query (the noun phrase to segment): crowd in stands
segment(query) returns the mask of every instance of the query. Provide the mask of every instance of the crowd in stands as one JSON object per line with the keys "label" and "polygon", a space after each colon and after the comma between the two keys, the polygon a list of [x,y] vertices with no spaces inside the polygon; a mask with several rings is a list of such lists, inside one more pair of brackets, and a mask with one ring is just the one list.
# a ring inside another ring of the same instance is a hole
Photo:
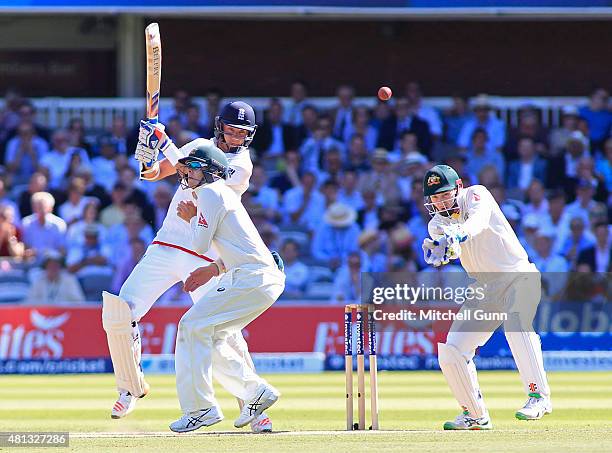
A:
{"label": "crowd in stands", "polygon": [[[338,86],[336,107],[324,110],[309,100],[307,84],[298,80],[291,85],[288,102],[270,98],[251,147],[254,166],[250,188],[241,198],[268,247],[281,251],[287,276],[285,298],[327,299],[339,304],[359,298],[361,272],[408,271],[428,270],[420,251],[430,216],[423,205],[422,176],[433,163],[444,162],[457,170],[465,185],[483,184],[491,191],[534,262],[542,272],[612,271],[612,169],[611,106],[608,92],[602,88],[594,89],[583,106],[564,105],[560,126],[548,130],[541,120],[541,112],[526,101],[514,128],[503,122],[486,94],[469,99],[453,95],[450,109],[442,111],[429,106],[417,82],[407,83],[391,102],[378,102],[373,109],[357,103],[352,86]],[[155,183],[139,181],[137,162],[132,158],[138,131],[127,127],[123,117],[115,117],[110,128],[93,139],[80,118],[72,118],[65,128],[50,130],[38,123],[32,102],[9,90],[0,117],[0,258],[0,286],[11,275],[28,282],[25,300],[32,302],[99,300],[102,288],[117,292],[150,243],[165,216],[178,181],[174,177]],[[223,99],[220,90],[209,90],[203,103],[195,103],[185,91],[176,92],[172,108],[160,112],[167,134],[180,146],[198,137],[212,137],[214,120]],[[166,303],[189,300],[178,285],[162,297]],[[458,271],[455,263],[434,272]]]}

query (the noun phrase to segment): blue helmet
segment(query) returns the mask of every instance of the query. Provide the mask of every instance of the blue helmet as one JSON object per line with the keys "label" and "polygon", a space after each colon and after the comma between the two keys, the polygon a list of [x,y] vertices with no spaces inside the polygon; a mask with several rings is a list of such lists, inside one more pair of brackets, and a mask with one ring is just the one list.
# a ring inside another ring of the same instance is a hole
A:
{"label": "blue helmet", "polygon": [[[257,127],[255,120],[255,114],[253,108],[247,103],[240,101],[235,101],[227,104],[223,107],[219,115],[215,117],[214,134],[218,142],[226,142],[224,137],[223,124],[248,131],[248,133],[241,146],[248,147],[253,140]],[[229,152],[237,152],[240,147],[230,147]]]}

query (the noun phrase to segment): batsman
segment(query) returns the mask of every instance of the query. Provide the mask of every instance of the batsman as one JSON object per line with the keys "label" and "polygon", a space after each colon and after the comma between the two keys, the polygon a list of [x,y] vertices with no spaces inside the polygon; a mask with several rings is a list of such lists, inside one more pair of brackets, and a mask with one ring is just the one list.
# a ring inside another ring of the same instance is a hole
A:
{"label": "batsman", "polygon": [[468,275],[486,290],[484,300],[464,302],[461,312],[479,307],[505,313],[506,320],[481,320],[457,318],[452,324],[445,343],[438,343],[439,364],[452,393],[463,410],[455,419],[444,424],[444,430],[477,430],[492,429],[492,424],[478,382],[473,358],[477,347],[483,346],[502,323],[509,346],[515,361],[528,398],[523,408],[514,415],[521,420],[536,420],[552,412],[549,386],[543,364],[540,337],[533,331],[532,324],[540,298],[540,275],[535,265],[529,262],[527,254],[491,193],[482,185],[464,187],[456,171],[447,165],[436,165],[425,173],[423,184],[426,208],[432,216],[427,228],[431,237],[424,240],[423,249],[426,262],[437,267],[459,258]]}

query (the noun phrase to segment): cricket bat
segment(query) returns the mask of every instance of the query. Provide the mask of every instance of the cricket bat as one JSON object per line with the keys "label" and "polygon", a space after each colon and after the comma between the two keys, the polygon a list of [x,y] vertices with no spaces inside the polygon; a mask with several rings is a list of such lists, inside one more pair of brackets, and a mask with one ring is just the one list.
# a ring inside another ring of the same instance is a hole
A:
{"label": "cricket bat", "polygon": [[162,57],[161,50],[161,38],[158,23],[151,23],[145,29],[146,56],[147,60],[146,75],[146,116],[149,122],[154,123],[158,123],[161,75],[161,61]]}
{"label": "cricket bat", "polygon": [[[147,59],[146,72],[146,117],[149,122],[155,124],[158,122],[161,76],[161,38],[158,23],[151,23],[145,29],[146,61]],[[146,164],[141,164],[141,180],[143,177],[143,171],[147,171],[154,163],[153,161]]]}

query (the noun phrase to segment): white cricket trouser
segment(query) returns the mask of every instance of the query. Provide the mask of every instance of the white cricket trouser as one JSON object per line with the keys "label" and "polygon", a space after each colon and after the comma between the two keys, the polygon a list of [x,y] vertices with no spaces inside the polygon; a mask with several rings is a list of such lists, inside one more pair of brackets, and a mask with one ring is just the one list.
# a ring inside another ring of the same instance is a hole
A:
{"label": "white cricket trouser", "polygon": [[[175,248],[157,244],[151,244],[145,254],[132,271],[120,290],[119,296],[129,303],[132,312],[134,321],[139,321],[149,310],[156,301],[171,287],[180,281],[184,282],[195,269],[210,264],[205,259]],[[226,345],[219,344],[218,347],[223,349],[232,348],[254,369],[254,365],[249,353],[247,344],[239,329],[225,336]],[[224,388],[235,396],[242,393],[242,386],[236,384],[236,377],[231,369],[219,363],[215,368],[214,377]],[[190,294],[194,303],[203,299],[205,295],[211,288],[215,287],[220,277],[216,277]],[[210,254],[206,256],[213,258]]]}
{"label": "white cricket trouser", "polygon": [[544,368],[540,338],[538,334],[533,331],[532,323],[541,297],[541,277],[539,272],[517,273],[517,278],[507,287],[495,294],[487,294],[486,302],[466,303],[462,309],[468,309],[472,311],[476,308],[488,305],[491,310],[497,310],[508,314],[508,319],[504,321],[493,320],[489,321],[479,320],[454,321],[448,334],[446,344],[454,346],[465,358],[468,362],[468,366],[475,372],[475,368],[472,361],[476,348],[484,345],[489,339],[497,328],[503,323],[506,338],[515,361],[526,393],[539,393],[543,395],[550,395],[550,390]]}
{"label": "white cricket trouser", "polygon": [[181,407],[185,413],[207,408],[217,405],[212,385],[213,370],[222,367],[226,375],[234,377],[231,384],[235,396],[245,401],[250,400],[261,383],[265,382],[236,350],[228,345],[227,337],[240,330],[255,319],[273,304],[283,291],[285,275],[275,267],[250,264],[235,268],[222,275],[215,287],[210,289],[203,300],[193,305],[179,322],[175,358],[177,391]]}

